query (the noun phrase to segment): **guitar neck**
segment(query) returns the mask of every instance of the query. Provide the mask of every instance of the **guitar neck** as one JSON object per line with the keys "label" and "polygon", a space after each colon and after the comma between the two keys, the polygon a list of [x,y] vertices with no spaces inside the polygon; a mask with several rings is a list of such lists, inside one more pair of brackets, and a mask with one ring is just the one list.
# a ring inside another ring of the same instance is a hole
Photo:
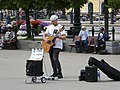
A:
{"label": "guitar neck", "polygon": [[63,31],[64,27],[64,25],[62,28],[58,30],[54,36],[51,41],[54,42],[56,38],[57,35],[62,31]]}
{"label": "guitar neck", "polygon": [[54,42],[56,38],[56,36],[61,32],[57,32],[53,37],[51,41]]}

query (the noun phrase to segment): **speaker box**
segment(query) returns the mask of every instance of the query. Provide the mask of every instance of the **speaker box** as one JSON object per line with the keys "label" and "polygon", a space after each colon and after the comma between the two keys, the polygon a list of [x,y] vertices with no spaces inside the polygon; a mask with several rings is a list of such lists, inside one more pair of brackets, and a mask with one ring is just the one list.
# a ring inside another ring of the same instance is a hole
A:
{"label": "speaker box", "polygon": [[85,69],[85,78],[86,82],[97,82],[98,81],[97,74],[97,67],[95,66],[86,66]]}

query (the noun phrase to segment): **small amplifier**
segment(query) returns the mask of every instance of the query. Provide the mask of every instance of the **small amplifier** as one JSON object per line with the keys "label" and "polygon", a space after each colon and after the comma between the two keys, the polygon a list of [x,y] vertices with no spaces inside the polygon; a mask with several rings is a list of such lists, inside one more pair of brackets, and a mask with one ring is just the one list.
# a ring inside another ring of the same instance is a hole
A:
{"label": "small amplifier", "polygon": [[86,66],[85,69],[85,78],[86,82],[97,82],[98,80],[97,71],[97,67],[95,66]]}

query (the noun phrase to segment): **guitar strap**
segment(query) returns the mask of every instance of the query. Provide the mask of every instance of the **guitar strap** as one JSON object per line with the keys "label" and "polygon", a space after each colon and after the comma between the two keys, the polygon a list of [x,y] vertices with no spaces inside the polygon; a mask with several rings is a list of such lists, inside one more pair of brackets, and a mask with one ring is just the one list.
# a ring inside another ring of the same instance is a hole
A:
{"label": "guitar strap", "polygon": [[56,37],[54,37],[52,41],[53,42],[55,42]]}
{"label": "guitar strap", "polygon": [[[55,29],[54,28],[53,35],[57,33],[58,31],[59,30]],[[55,42],[56,37],[54,37],[52,41],[53,42]]]}
{"label": "guitar strap", "polygon": [[59,30],[55,29],[54,28],[53,35],[57,33],[57,31]]}

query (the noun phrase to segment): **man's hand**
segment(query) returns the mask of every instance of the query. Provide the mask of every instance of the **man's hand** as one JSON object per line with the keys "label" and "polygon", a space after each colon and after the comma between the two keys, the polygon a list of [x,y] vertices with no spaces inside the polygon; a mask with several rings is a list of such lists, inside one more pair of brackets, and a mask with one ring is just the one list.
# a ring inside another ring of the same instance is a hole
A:
{"label": "man's hand", "polygon": [[66,35],[61,35],[63,36],[58,35],[55,37],[63,40],[67,39],[66,38]]}

